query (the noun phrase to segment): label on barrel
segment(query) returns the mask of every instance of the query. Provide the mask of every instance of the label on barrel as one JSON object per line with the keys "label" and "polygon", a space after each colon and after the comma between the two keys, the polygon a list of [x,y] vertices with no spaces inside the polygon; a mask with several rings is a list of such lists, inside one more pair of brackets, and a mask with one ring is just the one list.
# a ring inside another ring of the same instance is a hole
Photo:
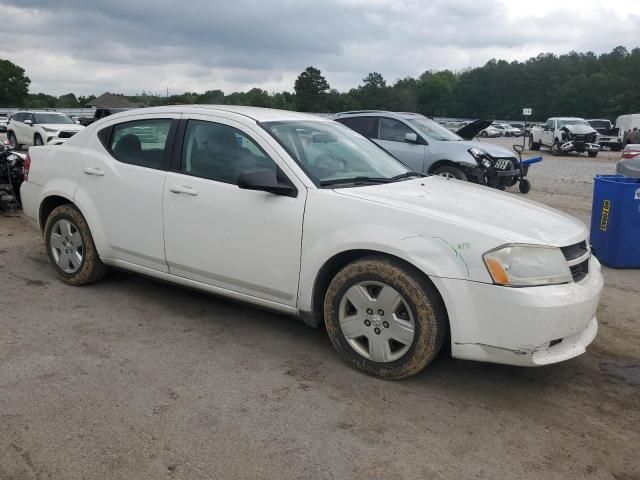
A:
{"label": "label on barrel", "polygon": [[637,190],[636,188],[634,199],[636,200],[640,200],[640,188],[638,188]]}
{"label": "label on barrel", "polygon": [[600,226],[600,230],[602,231],[606,231],[607,229],[609,212],[610,210],[610,200],[604,200],[603,203],[601,218]]}

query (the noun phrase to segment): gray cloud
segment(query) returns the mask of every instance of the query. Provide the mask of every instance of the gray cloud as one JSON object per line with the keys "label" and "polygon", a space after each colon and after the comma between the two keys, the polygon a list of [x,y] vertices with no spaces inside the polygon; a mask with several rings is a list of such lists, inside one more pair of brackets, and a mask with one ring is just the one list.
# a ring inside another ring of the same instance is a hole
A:
{"label": "gray cloud", "polygon": [[[627,9],[601,7],[599,2],[565,0],[561,6],[537,6],[534,18],[522,14],[502,0],[434,0],[427,2],[416,0],[285,0],[272,2],[253,0],[218,1],[198,0],[117,0],[94,2],[83,0],[0,0],[3,12],[10,21],[4,23],[0,55],[24,67],[32,80],[32,90],[56,94],[72,91],[83,94],[100,93],[105,90],[133,93],[144,91],[161,92],[168,86],[174,92],[220,88],[228,92],[255,87],[271,90],[292,89],[295,76],[308,65],[320,67],[334,87],[344,89],[357,85],[366,73],[379,70],[389,81],[429,69],[447,68],[460,69],[481,65],[491,58],[524,59],[541,51],[567,52],[573,49],[607,51],[619,44],[634,46],[639,15],[626,15]],[[522,8],[531,8],[531,2],[522,2]]]}

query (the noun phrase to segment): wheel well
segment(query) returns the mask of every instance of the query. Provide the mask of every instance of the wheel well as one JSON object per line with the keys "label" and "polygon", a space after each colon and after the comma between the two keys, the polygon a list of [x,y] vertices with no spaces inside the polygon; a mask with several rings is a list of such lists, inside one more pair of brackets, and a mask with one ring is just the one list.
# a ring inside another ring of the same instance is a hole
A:
{"label": "wheel well", "polygon": [[[437,288],[426,274],[412,264],[401,258],[393,255],[373,250],[360,249],[358,250],[351,250],[339,253],[326,261],[317,274],[313,289],[312,300],[312,311],[311,315],[304,315],[303,318],[305,322],[312,326],[317,327],[323,324],[324,316],[324,297],[331,281],[340,270],[353,261],[369,256],[386,257],[400,263],[406,268],[413,271],[419,276],[432,285],[434,290],[440,297],[445,313],[447,312],[445,303]],[[447,313],[447,330],[450,331],[449,322]]]}
{"label": "wheel well", "polygon": [[39,213],[39,222],[41,231],[43,231],[47,220],[52,211],[59,206],[73,203],[68,199],[64,197],[60,196],[49,196],[43,200],[40,206]]}
{"label": "wheel well", "polygon": [[443,159],[445,160],[440,160],[432,164],[429,168],[428,173],[432,173],[436,171],[438,168],[446,166],[450,166],[464,171],[465,169],[464,167],[457,163],[449,160]]}

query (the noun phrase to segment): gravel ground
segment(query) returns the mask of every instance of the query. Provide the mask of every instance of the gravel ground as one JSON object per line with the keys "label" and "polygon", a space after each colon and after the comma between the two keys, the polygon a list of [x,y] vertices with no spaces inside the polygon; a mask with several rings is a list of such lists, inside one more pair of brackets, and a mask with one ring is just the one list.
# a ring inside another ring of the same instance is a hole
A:
{"label": "gravel ground", "polygon": [[[496,479],[530,478],[561,479],[640,479],[640,338],[637,313],[640,309],[640,270],[604,270],[606,285],[599,313],[600,332],[587,354],[559,365],[528,369],[453,360],[442,354],[424,373],[405,381],[387,382],[365,376],[341,364],[323,330],[313,330],[292,319],[118,271],[99,284],[76,289],[59,282],[48,265],[41,236],[20,215],[0,219],[0,479],[316,478],[329,479],[363,478]],[[533,189],[529,197],[589,220],[593,174],[613,172],[618,154],[604,152],[597,158],[548,156],[531,170]],[[507,139],[489,140],[509,146]]]}

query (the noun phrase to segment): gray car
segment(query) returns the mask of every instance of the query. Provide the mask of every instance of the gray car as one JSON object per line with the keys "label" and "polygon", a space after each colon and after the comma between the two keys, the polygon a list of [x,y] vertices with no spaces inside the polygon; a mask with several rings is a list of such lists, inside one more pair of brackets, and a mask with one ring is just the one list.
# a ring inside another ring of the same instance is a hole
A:
{"label": "gray car", "polygon": [[[515,184],[518,180],[520,163],[511,151],[499,146],[472,140],[475,136],[491,122],[478,121],[464,127],[456,133],[452,132],[430,119],[420,114],[401,112],[375,111],[368,110],[338,113],[334,119],[375,142],[416,172],[440,175],[490,186],[501,189]],[[460,137],[460,132],[465,138]]]}
{"label": "gray car", "polygon": [[628,177],[640,177],[640,144],[627,144],[623,151],[623,159],[616,165],[616,172],[624,175]]}

